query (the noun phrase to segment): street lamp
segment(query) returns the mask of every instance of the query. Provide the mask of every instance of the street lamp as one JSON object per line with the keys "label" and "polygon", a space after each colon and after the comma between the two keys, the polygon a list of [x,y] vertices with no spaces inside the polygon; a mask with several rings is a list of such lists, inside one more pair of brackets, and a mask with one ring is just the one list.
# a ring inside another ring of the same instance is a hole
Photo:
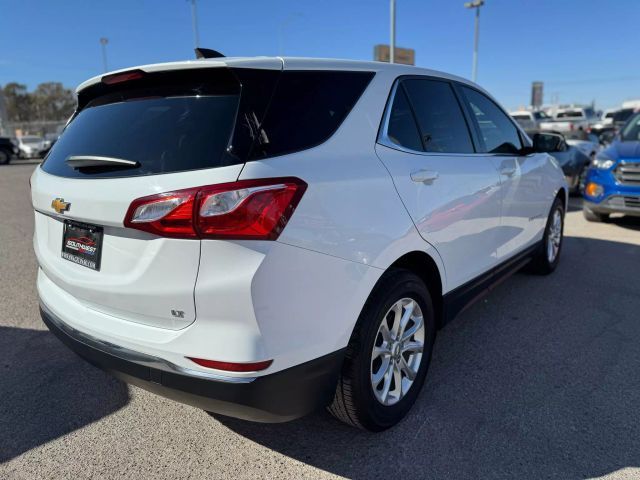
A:
{"label": "street lamp", "polygon": [[389,60],[390,64],[395,62],[395,54],[396,32],[396,0],[390,0],[390,43]]}
{"label": "street lamp", "polygon": [[464,5],[465,8],[471,9],[476,8],[475,21],[474,48],[473,56],[472,75],[472,81],[476,83],[477,73],[478,52],[479,34],[479,17],[480,9],[484,4],[484,0],[475,0],[470,2],[466,2]]}
{"label": "street lamp", "polygon": [[198,25],[197,9],[196,0],[187,0],[191,3],[192,23],[193,31],[195,48],[199,48],[200,44]]}
{"label": "street lamp", "polygon": [[99,40],[100,42],[102,51],[103,63],[104,72],[108,72],[108,66],[107,59],[106,46],[108,43],[108,38],[104,37],[103,37]]}

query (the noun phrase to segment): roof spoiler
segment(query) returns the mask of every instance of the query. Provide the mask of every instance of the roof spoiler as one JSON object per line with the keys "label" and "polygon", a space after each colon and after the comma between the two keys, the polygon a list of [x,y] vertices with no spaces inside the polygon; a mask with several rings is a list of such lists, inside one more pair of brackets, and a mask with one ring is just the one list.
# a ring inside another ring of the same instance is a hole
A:
{"label": "roof spoiler", "polygon": [[197,48],[193,49],[195,50],[196,57],[197,59],[210,58],[218,58],[223,57],[225,56],[221,53],[215,50],[197,47]]}

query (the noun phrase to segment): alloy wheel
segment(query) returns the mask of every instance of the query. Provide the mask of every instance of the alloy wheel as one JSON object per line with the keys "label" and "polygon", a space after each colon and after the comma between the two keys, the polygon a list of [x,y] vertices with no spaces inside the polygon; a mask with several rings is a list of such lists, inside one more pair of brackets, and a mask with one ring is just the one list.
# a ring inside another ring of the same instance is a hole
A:
{"label": "alloy wheel", "polygon": [[376,399],[385,406],[393,405],[400,401],[407,393],[413,384],[421,364],[425,340],[425,331],[423,315],[419,304],[411,298],[403,298],[394,303],[383,318],[378,329],[371,355],[371,366],[370,371],[371,385]]}
{"label": "alloy wheel", "polygon": [[558,254],[560,248],[562,237],[562,214],[560,209],[556,209],[553,214],[547,237],[547,258],[550,264],[554,262]]}

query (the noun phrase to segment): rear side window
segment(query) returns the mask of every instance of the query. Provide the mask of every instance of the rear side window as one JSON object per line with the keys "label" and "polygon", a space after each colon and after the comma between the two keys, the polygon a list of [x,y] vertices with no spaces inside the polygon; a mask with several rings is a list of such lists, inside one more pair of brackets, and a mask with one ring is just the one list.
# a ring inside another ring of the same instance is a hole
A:
{"label": "rear side window", "polygon": [[415,120],[405,93],[403,88],[399,87],[396,91],[388,122],[387,132],[387,136],[389,140],[398,145],[413,150],[422,151],[423,147]]}
{"label": "rear side window", "polygon": [[285,71],[281,75],[250,158],[257,159],[286,154],[311,148],[324,142],[338,129],[369,83],[374,74],[370,72],[330,71]]}
{"label": "rear side window", "polygon": [[414,110],[425,151],[443,153],[473,153],[474,149],[468,128],[461,109],[450,84],[442,81],[423,79],[408,79],[401,82]]}
{"label": "rear side window", "polygon": [[480,133],[486,152],[491,153],[517,153],[522,147],[520,137],[517,129],[509,118],[495,103],[483,94],[473,89],[463,86],[462,89],[465,95],[469,110],[473,115]]}

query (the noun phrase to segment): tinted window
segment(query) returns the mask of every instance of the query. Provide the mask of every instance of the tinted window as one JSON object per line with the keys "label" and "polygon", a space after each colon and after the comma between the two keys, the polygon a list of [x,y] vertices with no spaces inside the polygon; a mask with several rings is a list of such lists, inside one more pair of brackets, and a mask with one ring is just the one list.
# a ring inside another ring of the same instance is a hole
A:
{"label": "tinted window", "polygon": [[614,122],[626,122],[631,116],[634,112],[634,109],[623,109],[613,114],[613,118]]}
{"label": "tinted window", "polygon": [[623,129],[621,135],[621,141],[640,141],[640,113],[630,119]]}
{"label": "tinted window", "polygon": [[389,118],[387,133],[389,140],[398,145],[417,151],[422,151],[423,149],[416,123],[408,102],[403,88],[397,88]]}
{"label": "tinted window", "polygon": [[[238,95],[219,95],[215,96],[137,99],[87,107],[70,123],[54,146],[43,165],[44,170],[53,174],[70,177],[113,177],[143,175],[181,171],[220,166],[233,126],[238,103]],[[139,162],[138,168],[95,167],[75,169],[64,163],[68,157],[84,155],[111,157]]]}
{"label": "tinted window", "polygon": [[584,115],[582,111],[565,111],[563,112],[559,112],[556,117],[556,118],[560,119],[565,118],[582,118]]}
{"label": "tinted window", "polygon": [[531,120],[531,117],[528,115],[520,114],[516,114],[511,116],[516,120],[525,120],[523,121]]}
{"label": "tinted window", "polygon": [[326,71],[284,71],[280,78],[253,151],[252,158],[261,158],[285,154],[311,148],[324,142],[336,131],[351,110],[370,81],[374,74],[370,72]]}
{"label": "tinted window", "polygon": [[491,100],[483,94],[475,90],[466,87],[462,87],[466,97],[470,110],[473,114],[477,123],[485,147],[485,151],[491,153],[516,153],[522,147],[519,135],[517,129],[504,112]]}
{"label": "tinted window", "polygon": [[474,152],[472,141],[461,109],[450,84],[446,82],[422,79],[409,79],[402,82],[415,113],[422,139],[425,151],[445,153],[470,153]]}

